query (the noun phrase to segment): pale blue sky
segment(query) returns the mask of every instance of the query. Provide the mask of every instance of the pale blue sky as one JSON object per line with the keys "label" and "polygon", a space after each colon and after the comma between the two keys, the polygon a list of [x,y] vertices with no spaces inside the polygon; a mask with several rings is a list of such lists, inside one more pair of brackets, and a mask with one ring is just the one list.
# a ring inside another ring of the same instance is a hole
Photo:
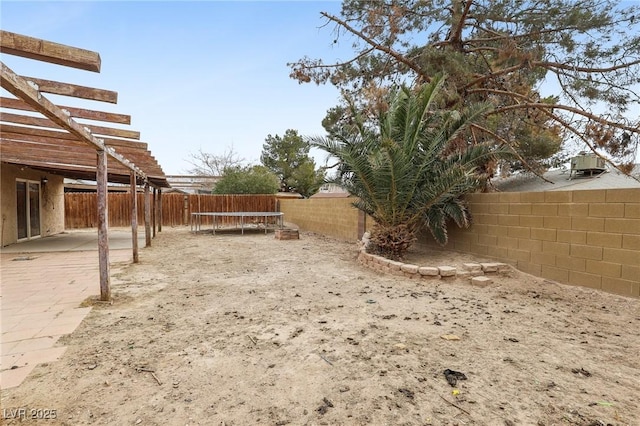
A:
{"label": "pale blue sky", "polygon": [[[119,97],[117,105],[46,95],[56,103],[132,115],[131,129],[141,131],[141,141],[148,142],[151,151],[167,174],[183,174],[191,167],[187,160],[200,150],[219,155],[231,148],[249,163],[258,164],[264,141],[269,134],[282,136],[287,129],[296,129],[303,136],[324,135],[321,123],[327,110],[339,102],[339,91],[330,85],[300,84],[290,78],[287,64],[306,56],[323,59],[325,63],[352,58],[353,51],[348,41],[333,45],[332,25],[324,26],[321,10],[339,15],[341,4],[340,0],[322,1],[100,1],[21,1],[3,0],[0,4],[1,29],[98,52],[102,60],[102,71],[94,73],[2,54],[2,61],[18,74],[118,91]],[[322,152],[311,152],[319,165],[325,160]],[[553,84],[547,84],[543,94],[554,94]]]}
{"label": "pale blue sky", "polygon": [[[117,105],[46,94],[55,103],[132,115],[131,129],[139,131],[166,174],[183,174],[190,166],[186,160],[199,150],[220,155],[231,147],[249,163],[258,163],[264,141],[269,134],[282,136],[287,129],[297,129],[301,135],[324,135],[321,123],[327,110],[339,102],[339,92],[331,86],[301,85],[290,78],[288,64],[306,56],[349,59],[350,46],[332,47],[331,27],[320,28],[324,23],[320,11],[339,13],[340,1],[229,1],[50,2],[2,1],[0,8],[1,29],[98,52],[103,63],[100,74],[6,55],[1,60],[18,74],[118,91]],[[314,153],[318,163],[324,159],[323,153]],[[95,123],[120,128],[115,124]]]}

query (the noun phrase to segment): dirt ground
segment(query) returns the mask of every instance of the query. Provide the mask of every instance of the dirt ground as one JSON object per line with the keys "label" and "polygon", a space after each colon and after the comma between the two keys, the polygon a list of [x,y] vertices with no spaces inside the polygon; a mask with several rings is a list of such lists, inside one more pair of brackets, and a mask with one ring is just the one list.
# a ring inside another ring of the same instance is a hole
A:
{"label": "dirt ground", "polygon": [[[562,285],[514,271],[494,278],[494,283],[484,288],[472,287],[467,280],[419,280],[382,275],[357,264],[357,243],[347,243],[303,232],[298,240],[276,240],[273,233],[191,234],[187,228],[164,228],[149,248],[141,250],[140,264],[113,266],[113,304],[86,301],[95,308],[76,331],[59,342],[69,348],[58,362],[38,366],[20,387],[2,392],[2,408],[29,407],[56,409],[57,419],[39,423],[73,425],[366,425],[640,425],[640,300]],[[484,260],[456,254],[414,252],[409,259],[425,266],[456,266],[463,262]]]}

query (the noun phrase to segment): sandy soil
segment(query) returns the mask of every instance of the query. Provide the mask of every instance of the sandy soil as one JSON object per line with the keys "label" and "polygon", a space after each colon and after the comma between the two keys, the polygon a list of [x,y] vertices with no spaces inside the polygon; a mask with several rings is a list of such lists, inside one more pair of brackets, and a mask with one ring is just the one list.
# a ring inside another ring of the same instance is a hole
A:
{"label": "sandy soil", "polygon": [[[86,301],[95,307],[77,331],[59,342],[70,347],[59,362],[39,366],[19,388],[3,391],[2,408],[33,407],[57,409],[57,420],[39,423],[74,425],[303,425],[640,425],[640,300],[561,285],[513,271],[499,277],[487,288],[472,287],[467,280],[413,280],[402,277],[381,275],[356,263],[357,245],[302,232],[299,240],[277,241],[272,233],[193,235],[186,228],[164,229],[149,248],[141,251],[141,264],[114,267],[112,305]],[[431,266],[481,260],[450,254],[412,253],[412,260]],[[449,369],[463,374],[453,386],[443,371]],[[460,340],[444,339],[453,334]]]}

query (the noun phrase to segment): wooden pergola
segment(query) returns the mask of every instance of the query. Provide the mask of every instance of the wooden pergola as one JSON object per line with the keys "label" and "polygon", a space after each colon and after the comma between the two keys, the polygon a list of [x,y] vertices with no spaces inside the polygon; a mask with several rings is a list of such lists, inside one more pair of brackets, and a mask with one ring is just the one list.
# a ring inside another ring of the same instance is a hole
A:
{"label": "wooden pergola", "polygon": [[[139,141],[140,133],[136,131],[91,124],[80,124],[77,119],[129,125],[132,118],[127,115],[54,104],[43,94],[48,93],[117,104],[117,92],[19,75],[0,61],[0,86],[16,97],[0,97],[0,106],[4,109],[15,109],[16,113],[0,112],[0,147],[2,155],[1,162],[24,166],[69,178],[95,180],[97,184],[98,210],[98,242],[101,300],[110,300],[110,283],[107,211],[107,183],[112,182],[129,184],[132,197],[132,213],[131,218],[133,253],[133,261],[138,263],[137,216],[137,185],[144,185],[144,208],[146,245],[151,245],[151,186],[158,217],[161,213],[161,189],[170,187],[162,169],[150,152],[146,143]],[[0,30],[0,52],[55,64],[96,72],[100,72],[101,60],[98,53]],[[44,117],[34,116],[33,112],[39,113]],[[161,217],[157,228],[161,231]],[[152,230],[155,235],[155,223]]]}

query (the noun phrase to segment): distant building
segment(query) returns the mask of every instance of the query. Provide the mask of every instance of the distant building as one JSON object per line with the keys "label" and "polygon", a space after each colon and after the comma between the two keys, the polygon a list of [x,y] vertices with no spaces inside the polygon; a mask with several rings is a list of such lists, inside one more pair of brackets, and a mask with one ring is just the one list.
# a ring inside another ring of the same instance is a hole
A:
{"label": "distant building", "polygon": [[326,183],[321,186],[318,191],[309,198],[346,198],[350,196],[350,195],[345,189],[340,186],[336,184],[330,183]]}
{"label": "distant building", "polygon": [[166,177],[171,187],[171,189],[165,192],[178,192],[188,194],[211,194],[217,183],[221,178],[221,176],[201,175],[167,175]]}
{"label": "distant building", "polygon": [[[80,192],[95,193],[97,190],[97,186],[96,181],[87,180],[79,179],[74,179],[64,178],[63,182],[64,192],[66,193],[73,192],[75,193]],[[130,184],[113,183],[109,183],[107,187],[109,192],[130,192],[131,188]],[[140,191],[142,189],[137,189]]]}
{"label": "distant building", "polygon": [[636,164],[630,176],[624,174],[606,163],[602,169],[587,173],[577,173],[567,168],[550,170],[542,175],[546,181],[531,173],[522,173],[505,178],[493,179],[493,184],[498,191],[505,192],[526,192],[561,191],[630,188],[640,188],[640,182],[636,179],[640,179],[640,165]]}

